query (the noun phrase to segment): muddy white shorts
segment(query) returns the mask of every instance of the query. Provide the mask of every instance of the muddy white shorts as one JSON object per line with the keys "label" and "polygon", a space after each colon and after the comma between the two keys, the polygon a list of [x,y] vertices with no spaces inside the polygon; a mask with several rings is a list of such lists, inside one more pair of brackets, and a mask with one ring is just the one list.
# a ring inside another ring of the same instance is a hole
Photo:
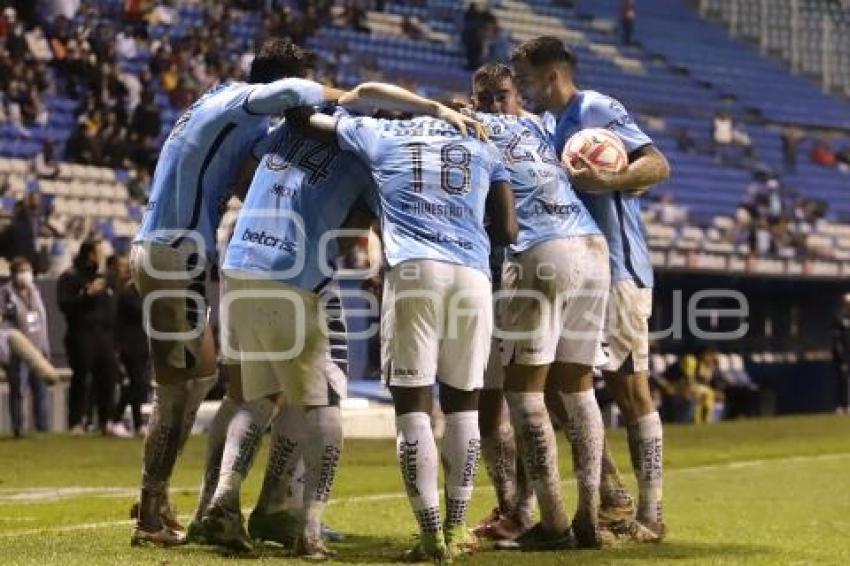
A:
{"label": "muddy white shorts", "polygon": [[180,244],[172,245],[159,243],[137,242],[131,247],[130,262],[132,278],[143,300],[143,314],[152,351],[157,359],[168,363],[172,368],[189,369],[199,364],[204,332],[208,322],[209,311],[205,288],[206,274],[204,260],[196,250],[195,242],[189,237]]}
{"label": "muddy white shorts", "polygon": [[431,260],[413,260],[402,263],[387,271],[385,278],[381,322],[382,344],[382,373],[389,386],[408,387],[432,386],[437,380],[451,387],[469,392],[482,387],[484,371],[489,357],[493,324],[491,283],[487,275],[473,268]]}
{"label": "muddy white shorts", "polygon": [[615,282],[612,286],[608,303],[605,333],[607,357],[607,361],[601,368],[606,371],[618,371],[631,354],[632,360],[632,368],[634,372],[645,372],[649,370],[649,352],[648,323],[652,310],[652,288],[639,288],[633,280],[628,279]]}
{"label": "muddy white shorts", "polygon": [[330,336],[336,333],[329,329],[327,300],[315,293],[278,281],[251,278],[250,274],[229,269],[225,274],[225,289],[221,307],[222,351],[228,363],[239,363],[241,370],[243,399],[249,401],[282,392],[289,403],[305,406],[317,406],[326,405],[345,391],[345,371],[331,359]]}
{"label": "muddy white shorts", "polygon": [[606,307],[610,282],[608,250],[605,239],[601,236],[583,236],[546,241],[510,258],[504,267],[502,292],[505,303],[499,334],[503,337],[503,364],[537,365],[549,365],[555,361],[593,366],[605,361],[602,347]]}

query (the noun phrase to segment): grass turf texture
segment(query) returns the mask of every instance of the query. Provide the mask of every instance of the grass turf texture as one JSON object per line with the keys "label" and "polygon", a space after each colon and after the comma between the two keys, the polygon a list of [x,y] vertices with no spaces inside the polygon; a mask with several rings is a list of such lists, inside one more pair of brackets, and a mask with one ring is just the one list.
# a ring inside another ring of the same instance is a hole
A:
{"label": "grass turf texture", "polygon": [[[850,564],[850,473],[850,417],[814,416],[737,422],[700,427],[667,426],[665,430],[665,509],[670,535],[662,545],[626,545],[600,551],[573,551],[557,554],[523,554],[487,551],[459,561],[472,564],[750,564]],[[190,565],[205,564],[261,564],[281,562],[287,557],[280,549],[265,549],[257,560],[227,558],[213,549],[191,546],[167,550],[128,547],[130,524],[126,519],[139,473],[140,442],[114,439],[49,436],[18,441],[0,440],[0,562],[5,565],[35,565],[90,566],[128,564]],[[411,542],[415,524],[402,488],[392,441],[348,441],[326,521],[349,535],[346,542],[337,546],[340,563],[392,563]],[[204,439],[194,438],[179,462],[173,482],[173,501],[184,515],[192,512],[203,459]],[[486,514],[495,502],[482,469],[470,515],[471,522]],[[251,506],[257,494],[266,458],[265,448],[243,489],[243,506]],[[621,469],[633,488],[622,430],[609,433]],[[571,479],[567,445],[561,442],[562,477]],[[574,485],[569,481],[563,486],[569,509],[574,505]]]}

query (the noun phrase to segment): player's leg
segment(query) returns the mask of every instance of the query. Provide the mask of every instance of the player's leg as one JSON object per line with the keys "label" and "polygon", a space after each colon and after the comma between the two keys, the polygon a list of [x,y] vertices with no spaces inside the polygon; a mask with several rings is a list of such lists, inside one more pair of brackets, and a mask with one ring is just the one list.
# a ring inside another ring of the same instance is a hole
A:
{"label": "player's leg", "polygon": [[200,522],[210,503],[218,484],[224,450],[230,424],[232,419],[242,402],[241,383],[241,369],[238,363],[226,363],[225,370],[228,380],[228,386],[226,394],[222,400],[208,430],[203,477],[199,491],[198,503],[191,522],[187,528],[187,541],[195,543],[207,543],[203,528]]}
{"label": "player's leg", "polygon": [[612,289],[608,315],[610,358],[604,376],[625,419],[632,463],[639,487],[638,507],[636,517],[637,521],[661,538],[665,533],[662,509],[663,455],[663,433],[662,424],[650,392],[648,373],[648,319],[651,313],[651,290],[637,288],[631,280],[615,283]]}
{"label": "player's leg", "polygon": [[604,436],[604,425],[593,388],[592,368],[586,365],[556,361],[551,367],[548,379],[551,397],[550,408],[561,424],[572,447],[573,466],[578,488],[577,510],[572,523],[573,530],[580,547],[599,547],[602,543],[598,531],[599,492]]}
{"label": "player's leg", "polygon": [[557,342],[558,314],[555,308],[555,288],[538,279],[537,258],[533,248],[507,264],[504,271],[503,286],[505,290],[513,293],[506,302],[503,323],[514,339],[504,341],[505,383],[505,396],[509,407],[511,424],[516,432],[525,470],[539,505],[541,522],[515,541],[514,545],[500,544],[502,548],[539,549],[556,549],[571,546],[570,524],[561,494],[561,480],[558,464],[558,453],[555,435],[545,401],[545,392],[550,363],[554,360]]}
{"label": "player's leg", "polygon": [[436,382],[437,360],[439,353],[439,335],[442,324],[442,285],[435,280],[436,261],[410,261],[388,270],[385,276],[381,320],[382,350],[382,373],[392,395],[396,414],[397,454],[408,498],[419,527],[420,543],[405,555],[408,560],[444,560],[448,555],[441,518],[438,485],[439,459],[431,422],[433,386]]}
{"label": "player's leg", "polygon": [[[147,245],[134,247],[132,261],[134,278],[145,303],[146,315],[151,329],[177,338],[151,339],[151,353],[156,383],[152,415],[144,445],[142,487],[136,518],[136,528],[130,543],[137,544],[147,542],[164,545],[183,543],[182,533],[169,508],[167,496],[168,483],[178,455],[186,439],[198,407],[216,380],[215,352],[212,336],[206,324],[206,304],[203,298],[203,285],[201,279],[157,279],[147,270],[150,266],[174,274],[186,273],[198,261],[197,254],[189,255],[167,246]],[[167,295],[152,299],[157,291],[165,291]]]}
{"label": "player's leg", "polygon": [[444,525],[445,540],[452,557],[478,549],[478,540],[466,527],[467,510],[472,497],[474,482],[481,451],[478,404],[492,342],[493,324],[492,293],[489,279],[477,270],[459,266],[444,266],[452,271],[452,289],[443,306],[445,324],[440,346],[437,372],[440,380],[440,401],[446,424],[442,446],[442,458],[445,474],[446,519]]}
{"label": "player's leg", "polygon": [[489,516],[479,523],[475,530],[475,535],[494,540],[513,540],[530,527],[534,496],[533,491],[527,480],[519,457],[515,432],[510,422],[510,418],[503,391],[504,373],[501,363],[500,342],[493,339],[489,360],[479,401],[479,425],[481,436],[482,458],[495,491],[498,505]]}
{"label": "player's leg", "polygon": [[300,531],[304,495],[304,470],[302,454],[306,428],[304,409],[291,403],[285,403],[271,423],[270,446],[268,461],[260,494],[248,522],[248,532],[252,539],[262,541],[275,542],[289,548],[294,547]]}

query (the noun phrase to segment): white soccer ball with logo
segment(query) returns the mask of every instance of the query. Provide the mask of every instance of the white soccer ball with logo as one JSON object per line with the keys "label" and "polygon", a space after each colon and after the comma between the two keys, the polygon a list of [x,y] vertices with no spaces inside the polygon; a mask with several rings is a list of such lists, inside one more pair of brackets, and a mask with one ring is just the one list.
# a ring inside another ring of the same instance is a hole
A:
{"label": "white soccer ball with logo", "polygon": [[578,158],[579,154],[600,170],[615,173],[624,169],[627,165],[627,152],[621,139],[614,133],[609,130],[601,128],[588,128],[580,131],[571,136],[565,145],[562,155],[562,159],[565,163],[569,162],[574,167],[583,168],[583,162]]}

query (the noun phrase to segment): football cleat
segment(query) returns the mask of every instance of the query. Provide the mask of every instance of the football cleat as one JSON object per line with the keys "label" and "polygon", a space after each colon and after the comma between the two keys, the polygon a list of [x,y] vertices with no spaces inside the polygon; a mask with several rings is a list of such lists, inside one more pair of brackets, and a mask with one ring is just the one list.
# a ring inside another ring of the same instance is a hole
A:
{"label": "football cleat", "polygon": [[204,514],[201,524],[206,533],[207,543],[213,545],[223,547],[239,554],[251,554],[254,550],[254,545],[244,527],[241,513],[229,510],[219,505],[211,505]]}
{"label": "football cleat", "polygon": [[527,551],[551,551],[571,549],[576,547],[576,541],[570,529],[562,533],[553,532],[545,528],[542,523],[538,523],[514,540],[504,540],[496,542],[495,547],[500,550]]}
{"label": "football cleat", "polygon": [[161,547],[170,547],[182,545],[186,543],[186,539],[183,534],[172,531],[166,527],[162,527],[157,531],[148,530],[137,524],[132,533],[130,542],[131,546],[144,546],[151,545]]}
{"label": "football cleat", "polygon": [[444,538],[451,558],[456,558],[462,555],[477,552],[480,548],[480,543],[476,535],[463,524],[450,527],[444,529]]}
{"label": "football cleat", "polygon": [[447,564],[452,562],[442,531],[435,533],[424,533],[420,535],[418,543],[411,549],[404,553],[402,560],[406,562],[431,562],[437,564]]}
{"label": "football cleat", "polygon": [[326,546],[325,541],[323,537],[313,538],[302,535],[297,538],[294,553],[296,557],[311,561],[324,561],[332,558],[336,556],[336,552]]}
{"label": "football cleat", "polygon": [[294,547],[299,535],[301,521],[288,511],[279,511],[267,514],[255,512],[249,516],[248,525],[248,533],[253,540],[276,543],[290,549]]}

